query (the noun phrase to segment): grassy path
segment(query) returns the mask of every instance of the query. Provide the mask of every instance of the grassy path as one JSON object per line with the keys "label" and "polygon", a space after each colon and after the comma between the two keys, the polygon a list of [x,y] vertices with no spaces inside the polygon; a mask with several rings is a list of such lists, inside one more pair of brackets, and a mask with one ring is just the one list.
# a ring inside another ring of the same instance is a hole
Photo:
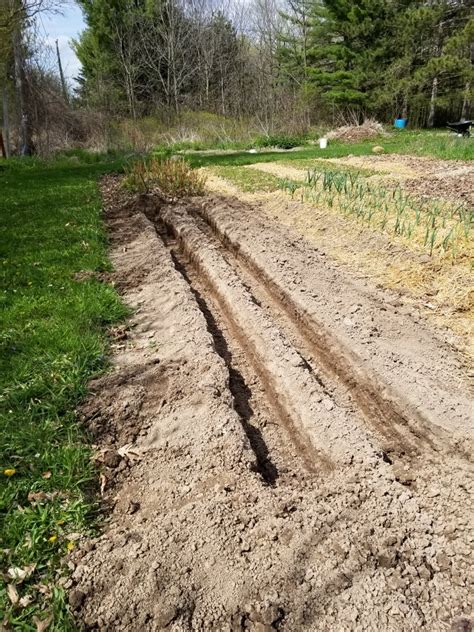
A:
{"label": "grassy path", "polygon": [[350,143],[345,143],[338,141],[330,141],[326,150],[321,150],[318,145],[307,145],[291,151],[281,151],[263,150],[256,153],[250,153],[246,151],[235,151],[231,153],[188,153],[187,158],[194,167],[219,166],[240,166],[263,162],[284,161],[332,158],[338,158],[350,155],[356,156],[373,155],[372,148],[376,145],[381,145],[387,154],[394,153],[443,159],[462,160],[474,160],[474,138],[458,138],[454,135],[444,132],[431,132],[423,130],[417,131],[393,132],[386,137],[358,142]]}
{"label": "grassy path", "polygon": [[[95,477],[86,436],[76,421],[74,408],[85,392],[87,381],[104,367],[107,351],[106,327],[124,316],[125,310],[113,288],[94,278],[93,272],[107,270],[106,239],[100,216],[100,201],[96,183],[101,174],[115,166],[109,162],[87,162],[76,157],[50,163],[32,162],[2,163],[0,169],[0,220],[1,226],[0,273],[1,277],[0,360],[0,621],[7,629],[37,630],[39,619],[53,618],[48,630],[72,630],[61,584],[60,560],[75,544],[76,534],[91,528],[94,510],[92,490]],[[76,276],[81,270],[90,273]]]}

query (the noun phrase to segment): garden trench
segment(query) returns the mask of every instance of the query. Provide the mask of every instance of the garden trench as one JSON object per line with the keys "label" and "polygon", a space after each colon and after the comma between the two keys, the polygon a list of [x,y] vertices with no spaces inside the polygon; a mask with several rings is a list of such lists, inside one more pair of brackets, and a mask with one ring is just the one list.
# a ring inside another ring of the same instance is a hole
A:
{"label": "garden trench", "polygon": [[172,205],[150,198],[133,201],[122,192],[114,177],[104,182],[104,198],[116,284],[135,311],[125,340],[116,349],[111,373],[96,381],[82,415],[95,433],[104,458],[104,497],[111,509],[103,533],[71,554],[71,604],[86,629],[115,630],[451,630],[469,624],[470,575],[468,506],[473,477],[470,459],[472,402],[463,364],[439,331],[433,330],[419,315],[405,312],[392,294],[348,274],[289,228],[266,223],[251,206],[231,197],[213,196]]}

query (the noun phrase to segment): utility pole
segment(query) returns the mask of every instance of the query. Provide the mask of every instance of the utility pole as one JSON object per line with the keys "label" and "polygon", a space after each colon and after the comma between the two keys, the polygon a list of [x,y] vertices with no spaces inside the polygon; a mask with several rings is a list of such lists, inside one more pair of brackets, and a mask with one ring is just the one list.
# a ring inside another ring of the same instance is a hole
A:
{"label": "utility pole", "polygon": [[69,97],[66,84],[62,66],[61,58],[58,44],[58,40],[56,38],[56,48],[58,64],[59,71],[62,88],[63,96],[66,103],[69,103]]}

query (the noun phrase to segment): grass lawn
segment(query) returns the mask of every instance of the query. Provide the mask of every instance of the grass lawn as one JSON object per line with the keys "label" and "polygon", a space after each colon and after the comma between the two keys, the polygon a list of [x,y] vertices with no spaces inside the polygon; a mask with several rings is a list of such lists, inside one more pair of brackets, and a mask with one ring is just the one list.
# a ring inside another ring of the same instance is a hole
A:
{"label": "grass lawn", "polygon": [[126,315],[126,311],[114,289],[90,275],[81,280],[75,277],[79,271],[107,271],[106,238],[101,220],[97,178],[120,165],[108,159],[86,158],[79,154],[48,163],[34,160],[0,162],[0,220],[2,231],[0,255],[1,284],[0,365],[0,621],[7,629],[37,630],[35,618],[55,617],[48,630],[66,631],[74,628],[69,616],[61,583],[61,559],[75,544],[76,534],[90,530],[94,520],[94,490],[96,478],[87,439],[76,419],[75,407],[85,393],[87,381],[105,367],[107,355],[106,327]]}
{"label": "grass lawn", "polygon": [[194,167],[209,166],[241,166],[260,162],[283,161],[332,158],[343,157],[349,155],[371,155],[373,145],[382,145],[387,153],[396,153],[430,157],[442,159],[465,160],[474,160],[474,137],[468,138],[459,138],[453,134],[443,131],[417,131],[402,130],[390,132],[389,136],[374,140],[355,143],[329,142],[327,149],[321,150],[318,145],[308,145],[296,150],[286,151],[262,151],[253,155],[246,151],[238,151],[226,154],[218,153],[187,153],[186,157]]}

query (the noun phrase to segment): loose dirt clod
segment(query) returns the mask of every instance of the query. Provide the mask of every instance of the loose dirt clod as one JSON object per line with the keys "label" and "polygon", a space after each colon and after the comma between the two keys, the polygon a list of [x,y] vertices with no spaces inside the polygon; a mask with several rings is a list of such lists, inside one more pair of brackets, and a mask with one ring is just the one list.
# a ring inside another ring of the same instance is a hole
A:
{"label": "loose dirt clod", "polygon": [[135,311],[127,337],[116,351],[112,372],[97,381],[82,413],[101,447],[116,455],[124,446],[140,455],[139,459],[122,458],[118,467],[107,467],[108,483],[104,493],[111,512],[103,534],[70,555],[75,565],[71,603],[86,630],[348,631],[357,630],[397,632],[468,630],[471,622],[469,494],[474,484],[468,446],[472,435],[468,390],[459,360],[436,333],[392,303],[387,293],[338,269],[293,231],[263,222],[254,208],[227,196],[171,205],[144,198],[138,203],[121,193],[116,180],[108,179],[103,190],[117,284]]}

